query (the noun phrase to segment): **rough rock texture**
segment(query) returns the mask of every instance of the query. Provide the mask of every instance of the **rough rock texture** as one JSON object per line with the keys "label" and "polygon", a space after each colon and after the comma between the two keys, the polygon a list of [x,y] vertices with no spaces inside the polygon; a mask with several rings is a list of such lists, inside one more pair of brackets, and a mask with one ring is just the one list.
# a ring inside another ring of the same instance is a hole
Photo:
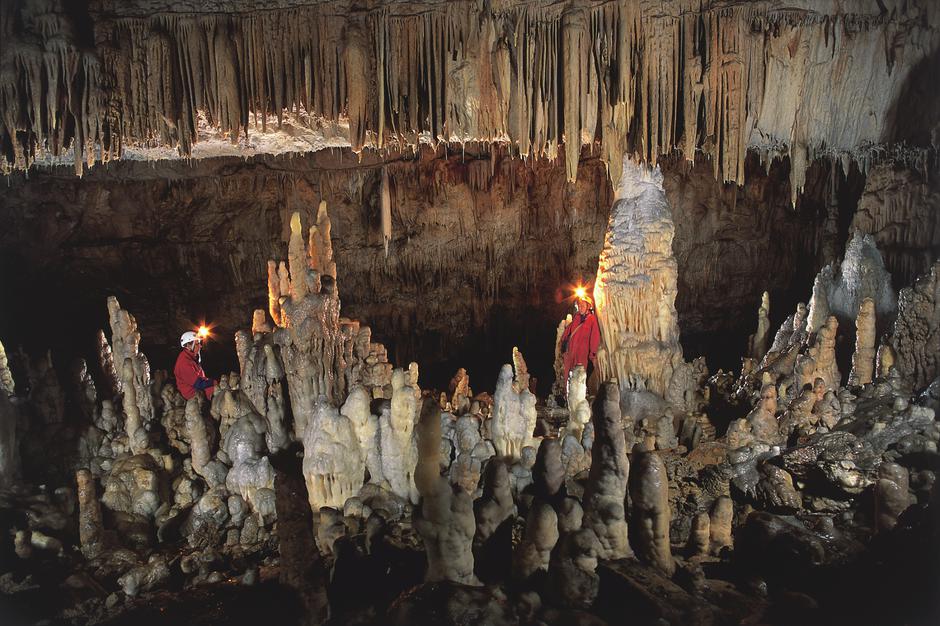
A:
{"label": "rough rock texture", "polygon": [[875,359],[876,325],[874,301],[870,298],[865,298],[861,303],[856,322],[856,334],[855,351],[852,357],[852,369],[849,375],[849,384],[856,385],[864,385],[872,382],[874,374]]}
{"label": "rough rock texture", "polygon": [[671,512],[669,504],[669,481],[665,466],[657,453],[644,449],[640,443],[634,450],[630,479],[631,522],[631,542],[639,559],[659,569],[670,577],[675,572],[675,563],[672,559],[669,530],[671,518]]}
{"label": "rough rock texture", "polygon": [[664,397],[674,370],[682,361],[682,350],[679,344],[678,321],[675,306],[677,266],[672,249],[674,227],[663,187],[663,176],[659,169],[652,170],[626,158],[599,263],[594,295],[604,348],[598,350],[598,369],[602,380],[619,380],[622,389],[637,385]]}
{"label": "rough rock texture", "polygon": [[310,506],[315,513],[325,506],[342,509],[347,499],[358,494],[364,480],[364,466],[357,437],[351,421],[322,397],[317,403],[303,435],[304,452],[303,473],[306,481]]}
{"label": "rough rock texture", "polygon": [[940,191],[936,178],[919,169],[887,164],[873,166],[866,175],[864,189],[852,219],[851,229],[872,235],[884,258],[886,266],[898,286],[911,284],[916,277],[929,271],[931,260],[940,256]]}
{"label": "rough rock texture", "polygon": [[594,409],[595,439],[589,476],[584,498],[584,528],[591,530],[598,541],[597,553],[600,558],[611,559],[625,558],[632,555],[628,538],[628,527],[624,508],[630,469],[621,423],[619,401],[619,387],[614,383],[607,382],[602,385],[596,400]]}
{"label": "rough rock texture", "polygon": [[922,389],[932,382],[940,373],[940,310],[940,262],[935,262],[927,275],[918,279],[913,286],[902,290],[899,299],[899,311],[890,340],[897,357],[897,365],[906,377],[910,377],[916,389]]}

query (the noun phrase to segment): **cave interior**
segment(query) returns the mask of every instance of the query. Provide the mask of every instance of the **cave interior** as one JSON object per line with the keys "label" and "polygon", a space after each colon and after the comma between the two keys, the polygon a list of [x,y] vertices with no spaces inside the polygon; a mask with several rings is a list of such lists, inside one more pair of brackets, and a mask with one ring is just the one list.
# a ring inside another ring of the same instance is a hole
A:
{"label": "cave interior", "polygon": [[0,536],[0,621],[4,624],[544,624],[934,624],[940,622],[940,102],[940,8],[933,0],[641,0],[9,0],[0,4]]}

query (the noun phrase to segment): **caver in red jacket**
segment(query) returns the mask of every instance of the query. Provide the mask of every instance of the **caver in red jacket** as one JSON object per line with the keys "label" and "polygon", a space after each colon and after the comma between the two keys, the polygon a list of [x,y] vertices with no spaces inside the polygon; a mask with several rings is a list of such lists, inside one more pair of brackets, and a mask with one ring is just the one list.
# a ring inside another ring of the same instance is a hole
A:
{"label": "caver in red jacket", "polygon": [[177,388],[183,397],[188,400],[196,395],[197,390],[204,390],[207,398],[211,400],[214,390],[215,382],[207,378],[195,353],[187,348],[183,348],[178,357],[174,369]]}
{"label": "caver in red jacket", "polygon": [[594,362],[599,344],[600,338],[597,319],[593,312],[587,310],[583,313],[576,313],[572,321],[568,326],[562,336],[562,342],[567,342],[567,349],[564,353],[564,378],[567,384],[569,373],[577,365],[583,365],[586,369],[589,362]]}

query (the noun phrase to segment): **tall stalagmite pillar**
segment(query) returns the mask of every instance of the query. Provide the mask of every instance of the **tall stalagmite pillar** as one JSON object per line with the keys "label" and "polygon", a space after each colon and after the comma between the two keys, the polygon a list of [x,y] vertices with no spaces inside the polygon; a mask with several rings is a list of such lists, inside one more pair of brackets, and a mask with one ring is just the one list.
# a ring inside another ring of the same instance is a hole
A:
{"label": "tall stalagmite pillar", "polygon": [[663,187],[663,175],[657,167],[653,169],[625,158],[623,169],[600,257],[594,295],[603,345],[598,354],[598,368],[603,380],[618,379],[621,389],[645,385],[646,389],[664,396],[675,368],[683,362],[675,305],[677,290],[677,265],[672,249],[674,226]]}

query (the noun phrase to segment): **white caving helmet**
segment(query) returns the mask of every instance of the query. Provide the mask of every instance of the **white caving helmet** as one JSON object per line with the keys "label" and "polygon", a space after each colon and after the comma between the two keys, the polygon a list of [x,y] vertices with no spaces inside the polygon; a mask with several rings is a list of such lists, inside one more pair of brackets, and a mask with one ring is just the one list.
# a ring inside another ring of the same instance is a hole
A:
{"label": "white caving helmet", "polygon": [[185,347],[188,344],[195,341],[201,341],[201,339],[197,333],[192,331],[187,331],[182,334],[180,338],[180,343],[181,347]]}

